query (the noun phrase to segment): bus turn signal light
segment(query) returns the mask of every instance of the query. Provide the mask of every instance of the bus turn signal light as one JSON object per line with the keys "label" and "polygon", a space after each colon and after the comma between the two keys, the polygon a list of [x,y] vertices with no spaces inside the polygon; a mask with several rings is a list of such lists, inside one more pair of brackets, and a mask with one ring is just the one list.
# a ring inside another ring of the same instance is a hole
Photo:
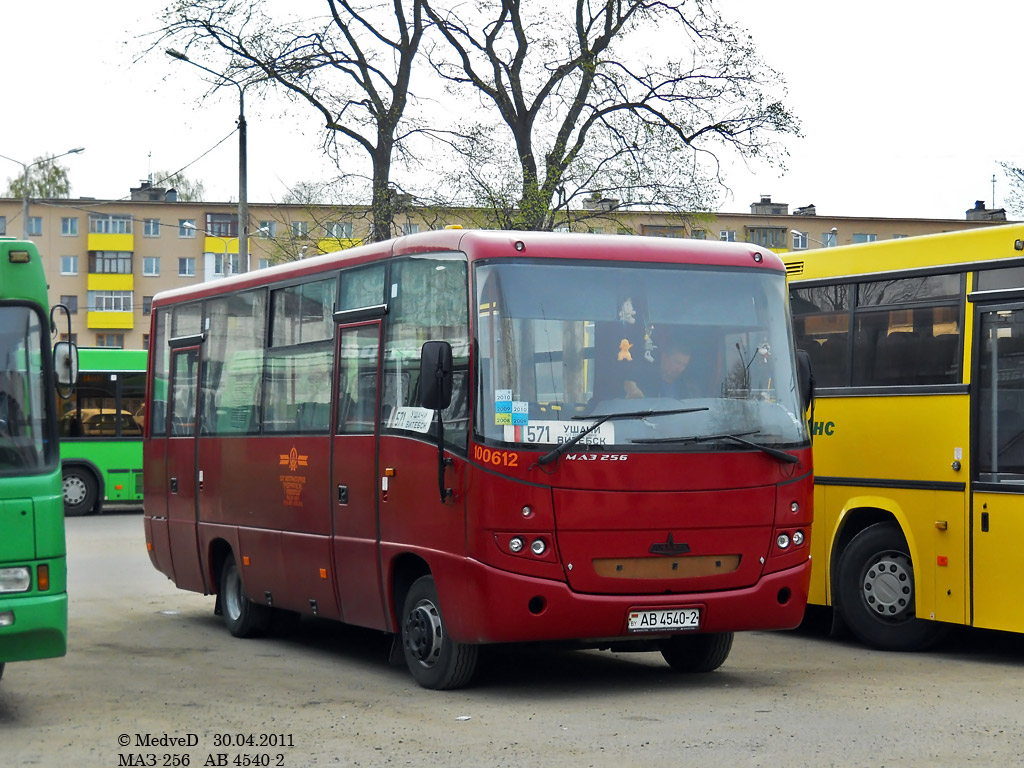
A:
{"label": "bus turn signal light", "polygon": [[36,583],[38,591],[48,591],[50,587],[49,566],[46,564],[40,564],[37,568],[37,576]]}

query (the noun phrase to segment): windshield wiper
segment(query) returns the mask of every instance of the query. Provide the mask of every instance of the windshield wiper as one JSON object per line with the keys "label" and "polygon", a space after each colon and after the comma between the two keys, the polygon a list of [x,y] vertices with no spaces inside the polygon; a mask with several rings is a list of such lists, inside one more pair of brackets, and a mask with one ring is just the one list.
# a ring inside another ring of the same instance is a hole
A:
{"label": "windshield wiper", "polygon": [[752,430],[745,432],[730,434],[722,434],[688,437],[644,438],[633,440],[634,443],[652,444],[657,443],[699,443],[729,440],[745,446],[759,450],[781,461],[788,463],[799,463],[798,458],[784,451],[749,440],[744,438],[750,435],[759,434],[761,430]]}
{"label": "windshield wiper", "polygon": [[[659,410],[648,410],[605,414],[601,416],[592,424],[571,439],[559,445],[538,459],[537,463],[542,466],[552,462],[567,450],[609,420],[633,418],[640,419],[655,416],[681,414],[709,410],[707,406],[691,408]],[[572,420],[586,419],[591,418],[586,416],[575,416]]]}

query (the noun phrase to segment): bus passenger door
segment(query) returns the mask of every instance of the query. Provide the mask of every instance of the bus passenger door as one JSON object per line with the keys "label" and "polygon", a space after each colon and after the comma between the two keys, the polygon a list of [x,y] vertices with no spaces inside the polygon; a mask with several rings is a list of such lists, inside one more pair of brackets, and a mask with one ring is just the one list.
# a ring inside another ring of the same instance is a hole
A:
{"label": "bus passenger door", "polygon": [[199,557],[197,531],[197,485],[196,464],[197,400],[200,347],[190,347],[172,351],[170,375],[171,385],[169,396],[170,421],[167,442],[168,524],[169,542],[175,582],[179,588],[206,593]]}
{"label": "bus passenger door", "polygon": [[333,528],[333,552],[342,617],[348,623],[382,629],[386,627],[380,569],[376,463],[379,422],[379,382],[381,335],[381,321],[339,326],[336,362],[337,419],[334,432],[332,458]]}
{"label": "bus passenger door", "polygon": [[1024,304],[978,306],[975,317],[975,359],[973,397],[974,438],[971,541],[973,626],[1017,632],[1024,631],[1024,603],[1017,598],[1014,586],[1024,583],[1024,560],[1019,556],[1020,542],[1024,540]]}

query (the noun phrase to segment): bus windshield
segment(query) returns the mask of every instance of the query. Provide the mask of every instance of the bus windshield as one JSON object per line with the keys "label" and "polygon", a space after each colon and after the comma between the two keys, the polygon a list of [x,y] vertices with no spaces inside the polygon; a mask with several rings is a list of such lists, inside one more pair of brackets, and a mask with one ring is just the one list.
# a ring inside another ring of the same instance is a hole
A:
{"label": "bus windshield", "polygon": [[52,468],[56,459],[54,442],[47,433],[47,402],[42,373],[43,367],[43,347],[42,326],[38,314],[27,306],[0,306],[0,472],[17,474]]}
{"label": "bus windshield", "polygon": [[[763,445],[792,446],[806,442],[787,320],[787,295],[784,275],[765,271],[671,265],[527,262],[491,263],[477,267],[477,345],[480,369],[476,424],[485,439],[501,443],[550,445],[565,442],[609,414],[614,414],[579,440],[581,446],[633,447],[644,450],[706,450],[709,442],[722,449],[743,449],[743,443],[728,436],[740,436]],[[643,414],[631,420],[620,415],[632,413]]]}

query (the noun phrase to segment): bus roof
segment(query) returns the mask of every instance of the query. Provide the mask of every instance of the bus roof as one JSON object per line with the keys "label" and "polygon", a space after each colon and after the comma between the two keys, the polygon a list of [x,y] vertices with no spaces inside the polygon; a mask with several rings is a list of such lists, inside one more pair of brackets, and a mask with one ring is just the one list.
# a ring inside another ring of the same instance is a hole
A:
{"label": "bus roof", "polygon": [[841,276],[886,275],[895,271],[989,262],[994,260],[1024,258],[1024,224],[1016,224],[903,238],[830,248],[821,248],[798,253],[788,252],[782,256],[791,281],[800,281]]}
{"label": "bus roof", "polygon": [[747,243],[620,235],[462,229],[447,229],[425,232],[321,255],[219,280],[162,292],[154,297],[153,306],[185,299],[199,298],[314,274],[334,268],[349,267],[393,257],[446,252],[463,252],[472,260],[541,256],[547,258],[605,260],[628,260],[651,263],[670,263],[761,268],[781,272],[784,268],[782,261],[772,250]]}
{"label": "bus roof", "polygon": [[37,302],[43,309],[44,313],[48,312],[47,284],[40,255],[34,243],[0,236],[0,299],[17,299]]}

